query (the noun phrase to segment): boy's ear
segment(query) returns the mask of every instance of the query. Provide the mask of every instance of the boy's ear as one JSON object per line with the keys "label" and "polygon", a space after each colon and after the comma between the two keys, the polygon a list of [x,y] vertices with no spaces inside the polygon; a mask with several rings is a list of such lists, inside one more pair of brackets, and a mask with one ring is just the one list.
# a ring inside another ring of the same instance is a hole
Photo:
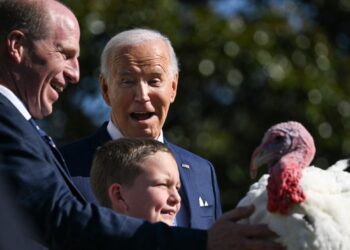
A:
{"label": "boy's ear", "polygon": [[108,195],[111,202],[111,208],[115,211],[126,214],[128,210],[128,207],[123,197],[122,192],[122,185],[118,183],[114,183],[110,185],[108,189]]}

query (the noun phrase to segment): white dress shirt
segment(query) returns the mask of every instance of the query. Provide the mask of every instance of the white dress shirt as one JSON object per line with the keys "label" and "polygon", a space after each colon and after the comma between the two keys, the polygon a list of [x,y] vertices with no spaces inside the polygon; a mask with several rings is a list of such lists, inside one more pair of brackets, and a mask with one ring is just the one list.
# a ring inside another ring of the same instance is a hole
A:
{"label": "white dress shirt", "polygon": [[[107,126],[107,131],[113,140],[119,139],[124,137],[120,131],[117,127],[113,122],[111,119],[110,119]],[[160,136],[156,139],[159,141],[163,143],[164,143],[163,131],[161,129]]]}
{"label": "white dress shirt", "polygon": [[29,112],[20,99],[8,88],[0,84],[0,93],[6,97],[17,109],[24,117],[26,120],[30,120],[31,118],[31,116]]}

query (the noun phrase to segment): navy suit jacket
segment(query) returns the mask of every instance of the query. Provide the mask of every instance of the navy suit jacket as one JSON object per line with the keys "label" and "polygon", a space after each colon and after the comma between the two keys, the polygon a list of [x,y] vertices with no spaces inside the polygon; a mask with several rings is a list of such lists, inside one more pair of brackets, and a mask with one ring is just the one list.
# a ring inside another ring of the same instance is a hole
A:
{"label": "navy suit jacket", "polygon": [[[181,181],[181,186],[180,193],[182,200],[181,208],[177,216],[177,226],[205,229],[209,228],[222,213],[221,209],[218,185],[214,168],[210,162],[196,155],[165,140],[165,144],[170,148],[175,156],[179,169]],[[69,144],[59,147],[67,163],[73,181],[87,200],[97,203],[90,184],[90,170],[95,149],[112,139],[107,131],[107,122],[105,122],[94,134]]]}
{"label": "navy suit jacket", "polygon": [[51,148],[40,136],[37,131],[4,96],[0,93],[0,173],[4,178],[13,191],[15,202],[28,219],[37,233],[36,240],[52,249],[82,249],[86,250],[119,249],[189,249],[206,249],[207,232],[201,230],[193,230],[168,226],[163,223],[152,224],[139,219],[118,214],[106,208],[99,207],[87,202],[72,182],[62,163],[55,156]]}

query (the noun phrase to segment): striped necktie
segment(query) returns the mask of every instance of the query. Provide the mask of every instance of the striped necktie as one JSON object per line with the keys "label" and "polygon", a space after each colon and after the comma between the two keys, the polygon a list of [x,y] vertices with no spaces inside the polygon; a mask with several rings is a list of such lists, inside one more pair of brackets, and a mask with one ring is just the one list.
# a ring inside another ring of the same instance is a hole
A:
{"label": "striped necktie", "polygon": [[58,159],[65,169],[68,174],[68,172],[67,167],[64,159],[62,155],[58,149],[57,148],[52,138],[48,135],[47,135],[45,131],[40,128],[33,118],[32,118],[28,120],[36,130],[40,136],[50,147],[57,159]]}
{"label": "striped necktie", "polygon": [[37,131],[41,137],[42,138],[43,138],[45,142],[49,144],[50,147],[54,148],[58,149],[57,148],[54,142],[51,137],[47,135],[45,131],[40,128],[34,120],[34,119],[31,118],[29,121],[34,127]]}

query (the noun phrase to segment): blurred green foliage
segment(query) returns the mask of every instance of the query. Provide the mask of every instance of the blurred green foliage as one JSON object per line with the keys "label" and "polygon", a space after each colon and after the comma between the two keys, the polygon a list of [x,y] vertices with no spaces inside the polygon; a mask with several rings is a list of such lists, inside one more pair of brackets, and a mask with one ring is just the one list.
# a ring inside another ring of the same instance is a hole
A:
{"label": "blurred green foliage", "polygon": [[314,136],[317,149],[317,154],[313,163],[323,168],[337,160],[350,156],[350,108],[349,37],[350,7],[349,1],[344,0],[334,1],[317,0],[311,1],[253,1],[223,0],[188,3],[191,1],[161,0],[144,1],[130,0],[87,0],[83,1],[65,0],[66,4],[75,12],[80,22],[82,32],[80,64],[81,68],[81,79],[80,84],[65,91],[53,114],[44,125],[60,144],[91,134],[108,116],[108,110],[101,99],[98,85],[99,57],[103,47],[113,35],[123,30],[138,27],[146,27],[158,30],[168,36],[172,42],[180,62],[180,83],[176,102],[172,105],[165,129],[165,133],[168,139],[210,160],[214,164],[218,176],[224,210],[234,207],[252,182],[249,178],[248,169],[251,154],[268,128],[275,123],[288,120],[296,120],[302,122]]}

